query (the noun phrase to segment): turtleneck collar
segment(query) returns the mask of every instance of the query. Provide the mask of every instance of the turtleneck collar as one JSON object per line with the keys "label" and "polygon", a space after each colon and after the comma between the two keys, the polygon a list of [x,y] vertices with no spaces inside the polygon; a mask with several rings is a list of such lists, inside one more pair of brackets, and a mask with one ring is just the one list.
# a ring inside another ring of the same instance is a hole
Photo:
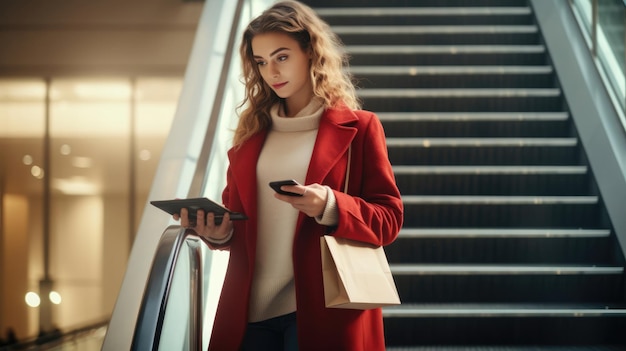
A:
{"label": "turtleneck collar", "polygon": [[272,120],[272,131],[287,132],[303,131],[317,129],[324,109],[323,101],[319,98],[315,97],[307,105],[293,117],[285,117],[284,109],[282,104],[276,104],[271,108],[270,113]]}

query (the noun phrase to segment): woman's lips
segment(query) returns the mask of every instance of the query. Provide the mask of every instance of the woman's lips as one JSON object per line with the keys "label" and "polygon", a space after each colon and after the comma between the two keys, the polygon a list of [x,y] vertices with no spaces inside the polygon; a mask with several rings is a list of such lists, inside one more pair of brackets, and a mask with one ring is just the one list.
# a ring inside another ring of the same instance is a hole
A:
{"label": "woman's lips", "polygon": [[286,85],[287,83],[288,82],[284,82],[280,83],[274,84],[271,86],[275,89],[279,89]]}

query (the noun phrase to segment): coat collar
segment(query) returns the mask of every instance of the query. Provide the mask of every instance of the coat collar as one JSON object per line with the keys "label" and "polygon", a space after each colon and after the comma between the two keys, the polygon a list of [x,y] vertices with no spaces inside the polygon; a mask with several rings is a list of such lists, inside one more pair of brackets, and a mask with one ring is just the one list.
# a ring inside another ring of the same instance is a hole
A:
{"label": "coat collar", "polygon": [[347,108],[330,108],[325,111],[320,123],[317,139],[315,144],[306,179],[306,183],[321,183],[333,167],[342,157],[347,151],[358,130],[351,125],[355,124],[358,118],[354,112]]}

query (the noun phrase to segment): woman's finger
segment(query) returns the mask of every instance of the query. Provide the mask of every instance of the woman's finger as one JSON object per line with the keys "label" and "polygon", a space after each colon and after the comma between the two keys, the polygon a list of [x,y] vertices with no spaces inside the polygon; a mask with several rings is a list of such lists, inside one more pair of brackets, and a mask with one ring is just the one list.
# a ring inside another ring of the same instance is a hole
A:
{"label": "woman's finger", "polygon": [[201,232],[203,232],[206,225],[206,217],[203,210],[199,209],[198,208],[196,215],[196,221],[195,225],[196,231]]}
{"label": "woman's finger", "polygon": [[188,211],[187,208],[182,208],[180,212],[181,224],[182,227],[188,227],[189,225],[188,215]]}

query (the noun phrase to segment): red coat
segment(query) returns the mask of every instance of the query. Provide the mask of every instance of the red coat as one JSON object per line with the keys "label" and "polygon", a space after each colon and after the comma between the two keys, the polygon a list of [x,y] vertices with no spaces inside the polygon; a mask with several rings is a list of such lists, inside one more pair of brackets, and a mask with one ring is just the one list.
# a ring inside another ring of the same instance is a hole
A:
{"label": "red coat", "polygon": [[[336,196],[339,220],[333,235],[385,246],[395,240],[402,224],[403,207],[388,156],[383,128],[376,115],[371,112],[327,109],[321,117],[318,134],[306,178],[306,184],[317,183],[330,186]],[[297,301],[298,338],[301,351],[313,350],[340,351],[358,350],[369,351],[385,350],[382,314],[380,309],[365,310],[329,309],[324,304],[319,237],[329,229],[319,224],[312,218],[300,213],[297,223],[293,249],[293,260]],[[259,133],[247,141],[238,150],[232,149],[228,152],[230,163],[222,202],[230,209],[248,214],[248,221],[234,221],[234,235],[229,243],[230,259],[218,307],[209,350],[222,351],[238,350],[246,328],[248,302],[255,262],[257,217],[257,195],[256,164],[267,133]],[[352,143],[352,155],[348,194],[342,193],[347,163],[347,150]]]}

